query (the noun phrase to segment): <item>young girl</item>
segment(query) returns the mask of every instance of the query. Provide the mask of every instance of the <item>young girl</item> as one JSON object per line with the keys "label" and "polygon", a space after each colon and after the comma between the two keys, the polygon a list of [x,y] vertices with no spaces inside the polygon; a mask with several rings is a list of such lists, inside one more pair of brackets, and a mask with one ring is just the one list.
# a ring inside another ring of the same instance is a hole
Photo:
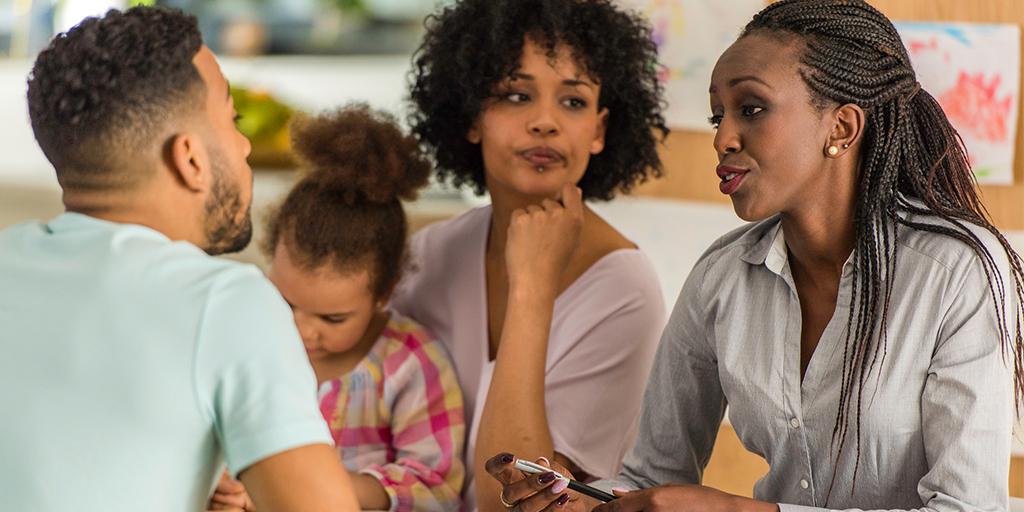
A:
{"label": "young girl", "polygon": [[[984,213],[964,149],[934,97],[920,87],[897,30],[882,13],[861,0],[781,0],[754,17],[742,35],[718,60],[709,89],[721,191],[729,196],[738,215],[752,223],[725,236],[710,247],[691,272],[664,335],[646,394],[639,436],[619,478],[621,486],[638,489],[597,510],[652,511],[823,512],[827,510],[1006,511],[1014,389],[1021,398],[1021,260]],[[770,472],[756,484],[753,501],[699,485],[727,404],[732,424],[746,447],[768,460]],[[539,510],[555,501],[535,478],[514,480],[509,464],[496,458],[489,468],[506,486],[504,495],[525,510]],[[588,508],[580,501],[571,510]]]}
{"label": "young girl", "polygon": [[[607,200],[661,170],[656,143],[665,130],[655,48],[645,23],[604,0],[460,0],[429,19],[427,36],[415,58],[412,129],[437,159],[440,177],[489,193],[491,205],[424,229],[413,238],[412,251],[417,270],[406,277],[393,303],[447,343],[466,396],[467,418],[472,418],[466,464],[482,476],[466,486],[466,504],[487,511],[504,511],[499,487],[483,473],[483,462],[500,450],[514,451],[524,457],[561,461],[585,478],[614,476],[634,436],[640,399],[665,316],[659,284],[649,259],[631,242],[582,203],[584,199]],[[558,488],[554,498],[569,499]]]}
{"label": "young girl", "polygon": [[[295,186],[268,222],[263,248],[272,261],[269,276],[291,307],[318,381],[321,410],[329,426],[343,462],[350,471],[360,504],[365,509],[441,511],[458,511],[464,472],[462,460],[464,429],[461,392],[444,347],[429,338],[420,325],[385,307],[406,261],[406,219],[399,199],[412,199],[429,178],[430,164],[422,158],[413,137],[404,136],[391,118],[358,105],[314,118],[299,119],[292,126],[295,151],[312,171]],[[238,484],[224,481],[214,502],[239,503]]]}

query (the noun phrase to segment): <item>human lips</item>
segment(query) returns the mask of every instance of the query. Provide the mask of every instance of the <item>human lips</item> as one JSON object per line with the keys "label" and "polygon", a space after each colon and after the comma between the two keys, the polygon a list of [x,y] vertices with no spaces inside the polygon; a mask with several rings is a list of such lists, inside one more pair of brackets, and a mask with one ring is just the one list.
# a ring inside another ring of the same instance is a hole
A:
{"label": "human lips", "polygon": [[535,167],[544,167],[556,164],[564,161],[564,157],[561,152],[546,146],[537,146],[519,152],[519,155],[530,164]]}
{"label": "human lips", "polygon": [[720,179],[720,190],[723,194],[730,195],[737,190],[750,169],[729,166],[723,165],[719,165],[716,169],[716,173]]}
{"label": "human lips", "polygon": [[749,169],[723,165],[719,165],[716,169],[716,173],[721,180],[728,181],[739,175],[749,172]]}

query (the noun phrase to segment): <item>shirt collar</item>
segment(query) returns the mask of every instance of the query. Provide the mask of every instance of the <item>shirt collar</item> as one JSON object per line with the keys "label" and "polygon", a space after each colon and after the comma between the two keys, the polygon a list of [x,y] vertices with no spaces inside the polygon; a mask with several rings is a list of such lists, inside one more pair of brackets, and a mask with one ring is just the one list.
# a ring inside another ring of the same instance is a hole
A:
{"label": "shirt collar", "polygon": [[762,232],[755,242],[746,250],[741,257],[742,260],[752,265],[769,265],[770,268],[774,267],[776,262],[773,261],[770,266],[768,262],[769,256],[773,256],[781,257],[783,266],[786,258],[786,248],[780,220],[776,218],[767,224]]}
{"label": "shirt collar", "polygon": [[[742,260],[752,265],[763,265],[774,274],[782,276],[788,273],[788,250],[786,244],[784,232],[780,219],[776,218],[764,231],[754,244],[741,256]],[[844,264],[843,271],[843,278],[849,277],[856,266],[855,252],[854,250]],[[884,281],[886,276],[883,271],[879,277]]]}
{"label": "shirt collar", "polygon": [[61,233],[90,230],[129,230],[144,236],[165,241],[171,241],[168,237],[162,233],[151,228],[138,224],[112,222],[87,215],[73,212],[65,212],[45,224],[46,229],[51,233]]}

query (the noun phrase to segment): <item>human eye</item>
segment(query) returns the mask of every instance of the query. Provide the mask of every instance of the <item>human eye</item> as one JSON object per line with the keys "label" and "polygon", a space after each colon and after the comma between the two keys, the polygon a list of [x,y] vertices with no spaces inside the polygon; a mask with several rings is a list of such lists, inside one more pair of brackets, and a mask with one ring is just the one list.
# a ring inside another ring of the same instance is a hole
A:
{"label": "human eye", "polygon": [[752,105],[745,105],[741,107],[741,114],[745,117],[752,117],[757,115],[764,111],[763,107]]}
{"label": "human eye", "polygon": [[344,323],[348,319],[348,315],[325,315],[320,318],[325,322],[329,324],[335,325]]}
{"label": "human eye", "polygon": [[577,97],[571,97],[562,101],[563,105],[573,110],[578,110],[586,108],[588,104],[587,100]]}
{"label": "human eye", "polygon": [[520,92],[508,92],[500,95],[501,100],[509,103],[516,104],[525,103],[523,102],[529,101],[530,98],[528,94]]}

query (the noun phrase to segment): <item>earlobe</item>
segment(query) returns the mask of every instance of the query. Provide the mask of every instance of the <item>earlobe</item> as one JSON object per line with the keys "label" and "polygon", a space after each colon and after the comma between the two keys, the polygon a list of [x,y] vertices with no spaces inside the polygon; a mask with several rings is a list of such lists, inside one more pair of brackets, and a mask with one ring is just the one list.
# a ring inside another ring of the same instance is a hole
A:
{"label": "earlobe", "polygon": [[834,145],[829,145],[825,151],[828,156],[835,157],[839,155],[841,151],[845,150],[849,148],[849,144],[844,143],[840,146]]}
{"label": "earlobe", "polygon": [[172,173],[182,185],[191,190],[197,192],[205,190],[209,185],[209,160],[205,150],[199,142],[198,137],[188,133],[175,134],[171,139],[169,147],[170,152],[168,165]]}
{"label": "earlobe", "polygon": [[466,135],[466,139],[472,144],[476,145],[481,143],[482,137],[479,129],[476,122],[468,131]]}
{"label": "earlobe", "polygon": [[603,108],[598,115],[598,127],[596,135],[591,145],[590,153],[594,155],[601,153],[605,146],[605,139],[607,127],[607,123],[609,112],[607,108]]}
{"label": "earlobe", "polygon": [[376,298],[374,305],[378,311],[382,311],[386,309],[397,286],[397,282],[394,282],[389,288],[382,296]]}
{"label": "earlobe", "polygon": [[826,156],[834,158],[844,154],[848,148],[856,144],[862,135],[866,117],[865,113],[860,106],[853,104],[845,104],[837,109],[834,114],[835,123],[825,149]]}

